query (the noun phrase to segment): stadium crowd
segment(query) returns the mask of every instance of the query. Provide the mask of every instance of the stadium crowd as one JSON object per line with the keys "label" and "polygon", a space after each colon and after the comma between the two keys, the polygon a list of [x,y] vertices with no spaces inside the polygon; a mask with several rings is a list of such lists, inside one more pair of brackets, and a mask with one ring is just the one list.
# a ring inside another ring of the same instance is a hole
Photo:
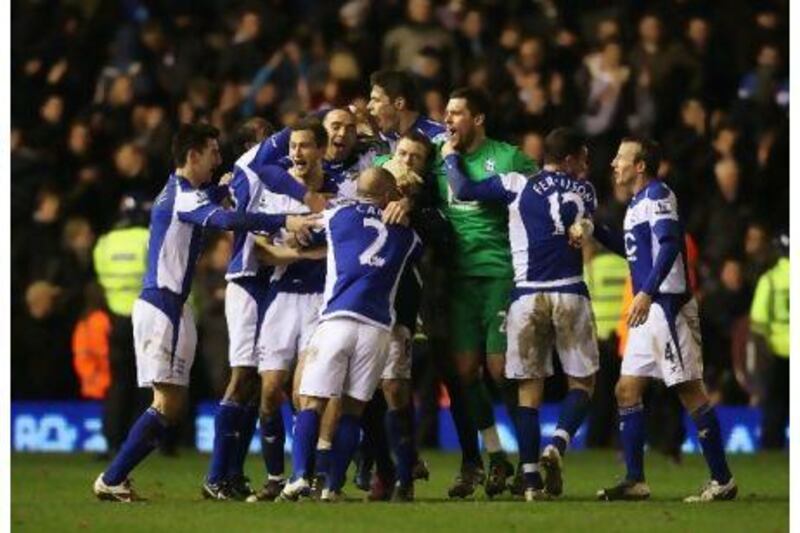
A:
{"label": "stadium crowd", "polygon": [[[773,238],[788,227],[788,1],[602,1],[596,2],[379,0],[226,2],[211,0],[187,2],[20,1],[12,2],[12,130],[11,134],[12,306],[12,398],[21,399],[103,398],[109,391],[108,348],[112,327],[92,256],[99,238],[118,224],[120,200],[138,203],[156,197],[171,169],[170,139],[179,124],[206,120],[222,131],[223,170],[233,164],[236,127],[246,118],[260,115],[276,129],[294,123],[304,112],[350,104],[365,114],[370,73],[380,68],[405,69],[416,78],[424,115],[441,122],[450,89],[466,85],[491,93],[494,110],[488,130],[493,137],[515,143],[531,158],[541,162],[543,137],[556,126],[575,126],[590,140],[590,177],[600,195],[600,218],[619,227],[627,202],[613,188],[609,165],[621,137],[630,134],[648,135],[662,143],[665,155],[659,174],[677,194],[695,258],[693,270],[705,344],[706,381],[718,402],[760,404],[774,372],[767,348],[755,369],[747,361],[755,347],[748,323],[757,281],[781,256]],[[193,397],[219,399],[227,382],[224,277],[231,246],[225,233],[210,239],[193,289],[200,339]],[[598,316],[599,333],[610,361],[617,357],[618,316]],[[421,379],[420,397],[431,397],[434,380]],[[588,272],[597,258],[587,253]]]}

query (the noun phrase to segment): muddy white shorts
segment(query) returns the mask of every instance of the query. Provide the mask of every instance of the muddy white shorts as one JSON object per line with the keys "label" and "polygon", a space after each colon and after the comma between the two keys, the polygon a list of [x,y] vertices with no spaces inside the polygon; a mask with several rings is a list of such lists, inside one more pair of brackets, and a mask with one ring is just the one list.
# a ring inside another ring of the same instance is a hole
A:
{"label": "muddy white shorts", "polygon": [[411,380],[412,358],[412,337],[411,332],[407,327],[397,323],[392,330],[391,338],[389,343],[386,364],[380,379],[402,379]]}
{"label": "muddy white shorts", "polygon": [[278,370],[290,370],[294,367],[299,352],[306,348],[319,322],[319,315],[323,295],[319,293],[299,294],[294,293],[278,292],[269,304],[264,317],[257,347],[259,372]]}
{"label": "muddy white shorts", "polygon": [[565,373],[574,377],[588,377],[599,369],[599,359],[594,318],[589,298],[580,294],[560,292],[534,292],[517,297],[509,307],[506,326],[508,338],[508,346],[506,355],[505,374],[508,379],[543,379],[553,374],[552,354],[555,347]]}
{"label": "muddy white shorts", "polygon": [[188,305],[184,305],[180,317],[171,317],[164,311],[152,303],[138,298],[134,304],[132,315],[134,346],[136,355],[137,379],[140,387],[151,387],[153,383],[161,383],[188,386],[191,368],[194,360],[197,341],[195,321]]}
{"label": "muddy white shorts", "polygon": [[648,318],[644,324],[630,329],[621,367],[621,375],[648,377],[660,379],[669,387],[684,382],[701,379],[703,374],[702,345],[697,302],[693,298],[682,306],[674,305],[676,311],[670,312],[670,303],[663,305],[655,301],[650,307]]}
{"label": "muddy white shorts", "polygon": [[391,332],[387,329],[349,318],[331,318],[320,322],[305,352],[305,364],[300,386],[300,395],[329,398],[345,395],[365,402],[371,399],[377,387],[386,363]]}

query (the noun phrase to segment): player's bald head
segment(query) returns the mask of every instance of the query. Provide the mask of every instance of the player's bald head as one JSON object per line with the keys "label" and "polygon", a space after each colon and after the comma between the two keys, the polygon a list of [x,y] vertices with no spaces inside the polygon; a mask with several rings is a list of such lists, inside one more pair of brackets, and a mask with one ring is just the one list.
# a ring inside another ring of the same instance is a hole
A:
{"label": "player's bald head", "polygon": [[376,202],[383,205],[397,195],[397,188],[394,176],[386,169],[379,167],[370,167],[361,172],[358,178],[357,185],[357,191],[359,196]]}

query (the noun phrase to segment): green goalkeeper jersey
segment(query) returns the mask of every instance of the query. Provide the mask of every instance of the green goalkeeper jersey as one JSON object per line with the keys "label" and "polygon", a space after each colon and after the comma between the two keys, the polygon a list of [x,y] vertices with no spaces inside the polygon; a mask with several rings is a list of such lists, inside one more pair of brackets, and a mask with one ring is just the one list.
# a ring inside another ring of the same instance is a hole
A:
{"label": "green goalkeeper jersey", "polygon": [[[508,233],[508,217],[507,208],[504,204],[472,201],[462,201],[455,199],[447,178],[440,154],[437,149],[436,177],[441,208],[453,227],[455,238],[454,273],[458,275],[500,278],[511,278],[513,274]],[[468,177],[475,181],[481,181],[491,176],[514,171],[531,174],[537,171],[536,165],[515,146],[487,138],[478,150],[462,156],[462,163]]]}

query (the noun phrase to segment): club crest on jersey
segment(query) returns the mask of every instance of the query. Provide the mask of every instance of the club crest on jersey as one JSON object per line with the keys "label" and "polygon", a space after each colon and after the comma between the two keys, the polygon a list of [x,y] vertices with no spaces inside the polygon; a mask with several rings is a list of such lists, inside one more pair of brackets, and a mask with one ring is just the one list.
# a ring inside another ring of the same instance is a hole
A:
{"label": "club crest on jersey", "polygon": [[667,215],[671,213],[671,207],[668,201],[657,201],[656,204],[655,215]]}
{"label": "club crest on jersey", "polygon": [[496,165],[496,161],[492,158],[490,158],[485,161],[484,168],[486,172],[494,173],[495,171]]}

